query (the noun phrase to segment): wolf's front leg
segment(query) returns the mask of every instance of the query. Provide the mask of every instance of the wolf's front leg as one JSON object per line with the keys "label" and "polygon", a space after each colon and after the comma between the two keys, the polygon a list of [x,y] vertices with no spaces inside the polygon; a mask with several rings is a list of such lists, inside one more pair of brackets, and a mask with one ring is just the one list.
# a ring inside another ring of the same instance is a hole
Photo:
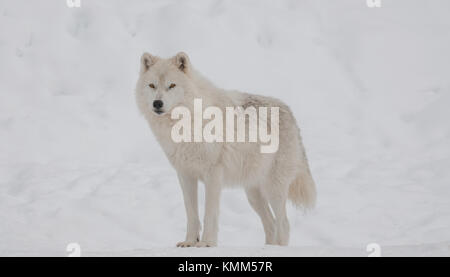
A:
{"label": "wolf's front leg", "polygon": [[178,177],[183,193],[187,217],[187,229],[186,240],[181,242],[177,243],[177,247],[188,247],[195,246],[198,241],[199,241],[199,237],[201,226],[198,213],[198,183],[197,179],[187,174],[182,173],[178,172]]}
{"label": "wolf's front leg", "polygon": [[218,232],[218,224],[219,212],[220,200],[221,184],[215,180],[210,182],[206,182],[205,187],[205,208],[204,225],[204,229],[201,241],[196,244],[197,247],[210,247],[217,246]]}

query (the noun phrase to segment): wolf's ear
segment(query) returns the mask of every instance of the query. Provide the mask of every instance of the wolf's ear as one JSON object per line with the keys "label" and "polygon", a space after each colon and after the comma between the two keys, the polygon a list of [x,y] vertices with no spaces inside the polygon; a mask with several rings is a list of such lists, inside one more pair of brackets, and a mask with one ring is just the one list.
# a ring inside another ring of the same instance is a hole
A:
{"label": "wolf's ear", "polygon": [[150,54],[146,52],[141,57],[141,71],[140,69],[141,74],[144,73],[149,70],[150,67],[156,62],[157,58],[158,57],[153,56]]}
{"label": "wolf's ear", "polygon": [[174,62],[178,69],[185,73],[187,73],[190,69],[190,63],[189,58],[187,54],[183,52],[179,52],[174,58]]}

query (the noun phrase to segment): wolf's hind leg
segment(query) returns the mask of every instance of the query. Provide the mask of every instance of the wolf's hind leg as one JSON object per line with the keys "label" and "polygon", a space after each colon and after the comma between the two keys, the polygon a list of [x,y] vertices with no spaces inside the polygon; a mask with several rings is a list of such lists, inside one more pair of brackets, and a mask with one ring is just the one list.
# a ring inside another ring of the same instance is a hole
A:
{"label": "wolf's hind leg", "polygon": [[201,226],[198,213],[198,183],[197,179],[187,174],[179,173],[178,174],[179,181],[183,192],[185,206],[186,210],[187,220],[187,232],[185,241],[177,243],[177,247],[190,247],[195,246],[198,241],[199,241],[199,237]]}
{"label": "wolf's hind leg", "polygon": [[275,216],[276,236],[276,243],[280,245],[284,246],[288,245],[290,228],[289,223],[287,216],[286,206],[288,194],[287,191],[289,186],[282,186],[281,183],[277,186],[273,187],[276,188],[267,193],[270,205],[273,211]]}
{"label": "wolf's hind leg", "polygon": [[260,217],[262,222],[265,233],[265,244],[276,244],[275,229],[275,221],[271,211],[267,200],[262,194],[258,187],[247,187],[246,190],[246,194],[249,202],[251,206]]}

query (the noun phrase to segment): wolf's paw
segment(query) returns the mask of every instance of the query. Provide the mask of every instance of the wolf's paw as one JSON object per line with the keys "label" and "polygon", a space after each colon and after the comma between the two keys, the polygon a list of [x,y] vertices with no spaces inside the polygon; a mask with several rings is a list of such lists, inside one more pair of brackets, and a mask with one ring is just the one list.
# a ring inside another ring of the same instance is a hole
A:
{"label": "wolf's paw", "polygon": [[183,247],[181,248],[188,247],[192,247],[197,246],[195,245],[199,242],[195,241],[181,241],[183,242],[179,242],[175,245],[178,247]]}
{"label": "wolf's paw", "polygon": [[217,243],[213,242],[203,241],[199,241],[201,242],[198,242],[194,245],[197,247],[213,247],[217,246]]}

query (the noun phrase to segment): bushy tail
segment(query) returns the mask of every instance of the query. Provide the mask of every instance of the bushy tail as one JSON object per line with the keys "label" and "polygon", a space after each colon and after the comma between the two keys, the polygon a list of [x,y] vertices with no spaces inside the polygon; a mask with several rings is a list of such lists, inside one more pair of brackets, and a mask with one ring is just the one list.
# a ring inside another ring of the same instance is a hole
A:
{"label": "bushy tail", "polygon": [[306,169],[300,171],[295,180],[291,183],[289,187],[288,198],[298,208],[302,208],[305,210],[309,210],[314,208],[316,200],[316,190],[314,181],[308,168],[304,168]]}

